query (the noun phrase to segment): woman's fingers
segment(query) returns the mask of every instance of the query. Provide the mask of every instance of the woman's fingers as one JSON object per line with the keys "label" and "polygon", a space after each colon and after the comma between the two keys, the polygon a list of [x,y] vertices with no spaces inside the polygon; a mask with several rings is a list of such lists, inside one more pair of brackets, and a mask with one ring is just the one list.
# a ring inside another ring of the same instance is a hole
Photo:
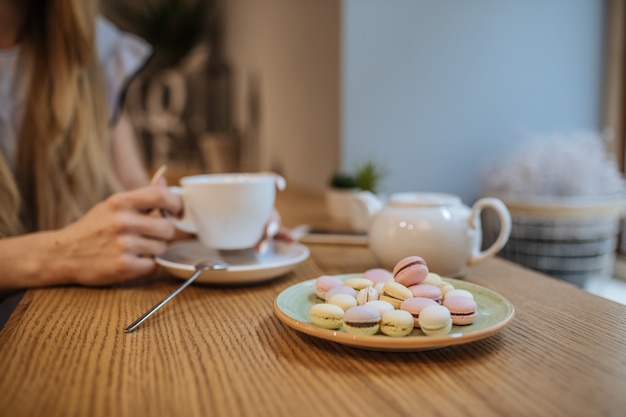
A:
{"label": "woman's fingers", "polygon": [[291,229],[289,229],[283,226],[282,225],[274,237],[275,239],[284,241],[288,242],[292,242],[294,241],[294,237],[292,232]]}
{"label": "woman's fingers", "polygon": [[142,212],[147,212],[153,209],[158,209],[165,210],[171,213],[176,214],[182,211],[182,201],[180,197],[170,191],[165,187],[158,185],[154,185],[139,189],[115,194],[107,199],[107,203],[117,210],[132,209]]}
{"label": "woman's fingers", "polygon": [[154,239],[139,235],[127,234],[118,238],[118,250],[122,253],[127,253],[139,256],[158,256],[165,252],[167,248],[167,242],[164,240]]}
{"label": "woman's fingers", "polygon": [[153,208],[165,209],[174,212],[180,211],[182,204],[179,197],[172,193],[165,187],[154,185],[131,191],[117,193],[95,206],[82,218],[68,227],[64,234],[67,247],[66,251],[74,264],[76,271],[92,270],[92,274],[75,273],[77,281],[85,284],[98,285],[114,282],[118,282],[150,274],[156,270],[157,265],[153,257],[161,254],[166,250],[168,241],[174,237],[176,229],[171,219],[151,214]]}
{"label": "woman's fingers", "polygon": [[86,274],[80,275],[79,283],[86,285],[104,285],[123,282],[133,279],[143,277],[156,272],[158,265],[153,257],[147,257],[133,256],[129,254],[123,254],[110,262],[110,266],[103,266],[96,271],[96,267],[92,269],[93,277]]}
{"label": "woman's fingers", "polygon": [[173,223],[170,219],[158,216],[154,216],[148,213],[129,212],[129,213],[120,214],[123,219],[124,227],[126,233],[132,234],[165,241],[171,240],[175,236],[176,229]]}

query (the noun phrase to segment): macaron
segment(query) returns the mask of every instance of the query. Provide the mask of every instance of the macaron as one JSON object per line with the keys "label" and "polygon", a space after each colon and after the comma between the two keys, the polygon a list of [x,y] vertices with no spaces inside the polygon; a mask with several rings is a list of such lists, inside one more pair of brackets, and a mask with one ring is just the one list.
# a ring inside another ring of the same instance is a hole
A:
{"label": "macaron", "polygon": [[380,300],[386,301],[393,305],[396,310],[400,307],[401,302],[413,296],[411,292],[408,288],[401,284],[397,282],[393,281],[389,281],[384,284],[382,293],[378,295]]}
{"label": "macaron", "polygon": [[370,306],[356,306],[346,310],[343,319],[343,326],[345,331],[350,334],[367,335],[373,335],[377,333],[379,329],[381,317],[380,313],[374,308]]}
{"label": "macaron", "polygon": [[414,325],[413,317],[409,312],[402,310],[392,310],[384,313],[381,318],[380,325],[380,329],[383,334],[393,337],[403,337],[408,335],[413,331]]}
{"label": "macaron", "polygon": [[343,285],[345,285],[353,288],[357,291],[367,287],[373,286],[374,284],[371,280],[364,278],[351,278],[344,281]]}
{"label": "macaron", "polygon": [[336,305],[342,308],[344,311],[352,307],[357,305],[357,301],[356,298],[348,294],[338,293],[333,295],[328,299],[327,303]]}
{"label": "macaron", "polygon": [[363,305],[370,301],[378,299],[379,295],[378,291],[372,286],[368,286],[358,291],[356,299],[358,305]]}
{"label": "macaron", "polygon": [[427,265],[424,259],[418,256],[410,256],[402,259],[394,266],[393,271],[394,280],[399,283],[407,287],[418,284],[425,280],[429,272]]}
{"label": "macaron", "polygon": [[464,296],[459,295],[455,296],[446,297],[442,305],[449,310],[453,324],[458,325],[468,325],[473,323],[477,316],[477,303],[471,298]]}
{"label": "macaron", "polygon": [[433,285],[427,284],[420,284],[414,285],[409,287],[410,293],[411,291],[413,297],[418,297],[429,298],[440,304],[442,300],[442,294],[441,290],[437,287]]}
{"label": "macaron", "polygon": [[426,277],[422,283],[427,284],[438,286],[443,282],[443,281],[440,275],[436,273],[432,272],[429,271],[429,272]]}
{"label": "macaron", "polygon": [[393,273],[383,268],[374,268],[367,270],[363,273],[363,277],[372,281],[375,284],[383,282],[382,283],[393,280]]}
{"label": "macaron", "polygon": [[400,306],[400,309],[406,311],[412,315],[414,322],[414,327],[420,327],[419,320],[419,315],[422,309],[430,305],[437,305],[437,302],[429,298],[417,297],[412,297],[403,301]]}
{"label": "macaron", "polygon": [[326,299],[326,292],[333,287],[338,286],[343,284],[342,280],[335,276],[327,275],[322,275],[316,279],[315,284],[315,292],[318,297],[322,299]]}
{"label": "macaron", "polygon": [[446,293],[446,297],[460,296],[465,297],[472,299],[474,298],[472,293],[470,291],[461,289],[453,289],[455,290],[451,290]]}
{"label": "macaron", "polygon": [[333,295],[341,293],[342,294],[346,294],[350,295],[355,298],[356,298],[357,292],[354,288],[344,285],[339,285],[331,288],[326,292],[325,296],[325,300],[328,301]]}
{"label": "macaron", "polygon": [[320,303],[312,306],[309,312],[311,323],[319,327],[327,329],[339,329],[343,323],[344,315],[345,314],[343,309],[337,305],[324,303]]}
{"label": "macaron", "polygon": [[442,336],[446,335],[450,332],[452,325],[452,321],[450,311],[444,306],[436,304],[424,307],[421,311],[419,317],[420,329],[428,336]]}
{"label": "macaron", "polygon": [[368,301],[365,305],[365,306],[369,306],[374,308],[380,312],[381,316],[385,313],[385,312],[394,310],[394,306],[392,305],[388,302],[380,300],[371,300],[373,301]]}
{"label": "macaron", "polygon": [[383,288],[386,283],[387,282],[379,282],[374,285],[374,288],[378,291],[379,295],[383,293]]}
{"label": "macaron", "polygon": [[455,287],[451,284],[447,282],[443,281],[442,282],[442,283],[438,285],[438,287],[441,291],[444,298],[446,298],[445,297],[449,291],[455,290]]}

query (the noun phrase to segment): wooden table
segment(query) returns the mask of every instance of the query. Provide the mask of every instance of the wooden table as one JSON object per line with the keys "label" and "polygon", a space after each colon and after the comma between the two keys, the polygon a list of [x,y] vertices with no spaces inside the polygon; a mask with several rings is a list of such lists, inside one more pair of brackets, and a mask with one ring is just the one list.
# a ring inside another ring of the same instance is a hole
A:
{"label": "wooden table", "polygon": [[[497,416],[623,416],[626,411],[626,307],[585,292],[573,286],[527,270],[497,258],[473,267],[466,280],[491,288],[512,302],[517,312],[512,323],[500,333],[479,341],[440,349],[407,353],[367,351],[335,344],[298,333],[282,324],[272,312],[272,303],[280,291],[296,283],[325,274],[359,272],[377,265],[365,246],[311,245],[311,257],[289,274],[265,284],[243,287],[191,286],[134,333],[125,334],[122,329],[146,309],[180,284],[180,280],[165,276],[108,288],[67,287],[29,290],[0,335],[0,416],[351,416],[424,416],[428,415]],[[293,191],[282,194],[278,204],[287,225],[325,220],[321,198]]]}

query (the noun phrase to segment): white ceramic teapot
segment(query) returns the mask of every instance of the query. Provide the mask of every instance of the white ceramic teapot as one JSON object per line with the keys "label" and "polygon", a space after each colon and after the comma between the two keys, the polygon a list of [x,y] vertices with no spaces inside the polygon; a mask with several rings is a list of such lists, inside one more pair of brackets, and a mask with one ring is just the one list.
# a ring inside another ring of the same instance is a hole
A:
{"label": "white ceramic teapot", "polygon": [[[423,257],[426,261],[430,270],[443,276],[457,277],[465,275],[467,267],[480,262],[496,254],[506,243],[509,237],[511,228],[511,220],[509,212],[503,202],[495,198],[481,198],[470,208],[462,203],[460,197],[451,194],[435,193],[404,192],[391,195],[388,202],[373,212],[372,196],[362,193],[353,200],[353,214],[357,222],[363,224],[365,215],[369,216],[368,233],[369,247],[383,268],[391,269],[401,259],[407,256],[416,255]],[[481,251],[482,235],[480,213],[485,208],[492,209],[497,213],[500,223],[499,235],[489,248]]]}

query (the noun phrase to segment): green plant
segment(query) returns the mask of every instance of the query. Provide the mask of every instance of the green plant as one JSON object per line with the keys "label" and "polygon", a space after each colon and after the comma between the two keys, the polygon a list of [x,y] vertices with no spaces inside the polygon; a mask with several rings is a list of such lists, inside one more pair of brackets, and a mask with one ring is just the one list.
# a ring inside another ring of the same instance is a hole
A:
{"label": "green plant", "polygon": [[345,173],[335,173],[331,178],[329,182],[332,188],[339,188],[343,189],[356,188],[357,184],[355,179],[352,175]]}
{"label": "green plant", "polygon": [[371,161],[368,161],[358,167],[355,173],[354,177],[357,185],[360,189],[374,193],[377,192],[383,178],[387,175],[387,171]]}

